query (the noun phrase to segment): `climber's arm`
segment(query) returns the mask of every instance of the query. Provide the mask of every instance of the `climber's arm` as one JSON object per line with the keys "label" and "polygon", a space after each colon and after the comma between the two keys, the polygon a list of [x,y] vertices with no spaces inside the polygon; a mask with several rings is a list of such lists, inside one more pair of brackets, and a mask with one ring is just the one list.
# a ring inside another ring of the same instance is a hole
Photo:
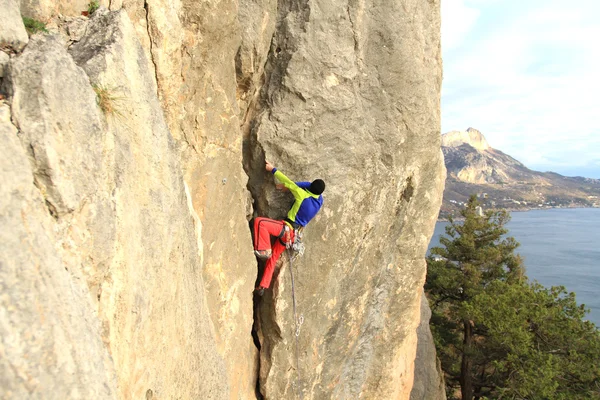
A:
{"label": "climber's arm", "polygon": [[293,194],[296,199],[305,199],[306,195],[304,190],[294,182],[287,177],[281,172],[276,169],[273,165],[266,161],[266,167],[265,167],[267,171],[272,173],[284,186],[286,188]]}

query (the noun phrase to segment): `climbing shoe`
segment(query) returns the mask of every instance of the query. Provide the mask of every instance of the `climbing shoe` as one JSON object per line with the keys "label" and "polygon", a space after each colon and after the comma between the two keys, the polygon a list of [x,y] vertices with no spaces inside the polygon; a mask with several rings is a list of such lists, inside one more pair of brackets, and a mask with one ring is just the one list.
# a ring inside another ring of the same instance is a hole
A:
{"label": "climbing shoe", "polygon": [[259,296],[263,296],[264,294],[265,288],[261,286],[257,286],[259,287],[255,288],[255,293]]}
{"label": "climbing shoe", "polygon": [[272,254],[272,250],[270,249],[266,249],[268,250],[255,250],[254,252],[257,258],[265,260],[270,258]]}

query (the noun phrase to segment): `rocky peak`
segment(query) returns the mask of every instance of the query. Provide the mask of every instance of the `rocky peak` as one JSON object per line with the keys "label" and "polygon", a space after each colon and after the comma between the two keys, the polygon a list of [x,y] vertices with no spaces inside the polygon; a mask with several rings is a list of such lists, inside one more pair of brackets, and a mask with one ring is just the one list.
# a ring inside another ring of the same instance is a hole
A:
{"label": "rocky peak", "polygon": [[597,199],[600,198],[600,180],[596,180],[579,177],[565,177],[552,172],[544,173],[532,170],[511,156],[489,146],[481,133],[471,127],[465,131],[452,131],[442,135],[442,146],[447,174],[443,204],[440,215],[444,218],[460,210],[471,194],[477,193],[484,208],[524,209],[562,207],[598,207]]}
{"label": "rocky peak", "polygon": [[447,133],[442,135],[442,146],[449,147],[458,147],[465,143],[480,151],[487,151],[490,147],[488,143],[482,133],[476,129],[470,127],[465,131],[451,131]]}

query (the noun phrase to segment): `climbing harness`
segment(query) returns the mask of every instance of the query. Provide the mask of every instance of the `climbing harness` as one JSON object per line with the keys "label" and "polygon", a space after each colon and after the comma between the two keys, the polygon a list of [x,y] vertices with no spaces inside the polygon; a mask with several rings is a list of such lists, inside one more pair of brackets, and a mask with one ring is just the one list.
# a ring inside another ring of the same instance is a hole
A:
{"label": "climbing harness", "polygon": [[[292,247],[291,245],[287,250],[289,258],[290,265],[289,267],[291,279],[292,292],[293,310],[295,325],[295,339],[296,361],[296,366],[297,376],[296,387],[297,397],[302,400],[302,397],[300,389],[300,382],[299,359],[299,338],[301,326],[304,322],[304,318],[302,313],[298,319],[297,314],[295,292],[295,286],[293,272],[293,258],[291,249]],[[304,250],[302,246],[302,252]]]}

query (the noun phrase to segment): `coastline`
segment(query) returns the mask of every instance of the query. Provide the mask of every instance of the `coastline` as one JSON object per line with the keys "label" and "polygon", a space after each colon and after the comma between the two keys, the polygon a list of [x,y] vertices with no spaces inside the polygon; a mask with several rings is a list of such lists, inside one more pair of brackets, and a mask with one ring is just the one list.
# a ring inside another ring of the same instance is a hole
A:
{"label": "coastline", "polygon": [[[540,210],[542,211],[546,210],[567,209],[600,209],[600,205],[586,206],[582,206],[575,205],[571,206],[546,206],[542,207],[516,208],[487,208],[487,210],[493,209],[500,210],[505,210],[511,213],[516,212],[524,212]],[[437,222],[447,222],[450,220],[446,217],[438,217]],[[453,220],[458,221],[463,219],[462,217],[457,217]]]}

